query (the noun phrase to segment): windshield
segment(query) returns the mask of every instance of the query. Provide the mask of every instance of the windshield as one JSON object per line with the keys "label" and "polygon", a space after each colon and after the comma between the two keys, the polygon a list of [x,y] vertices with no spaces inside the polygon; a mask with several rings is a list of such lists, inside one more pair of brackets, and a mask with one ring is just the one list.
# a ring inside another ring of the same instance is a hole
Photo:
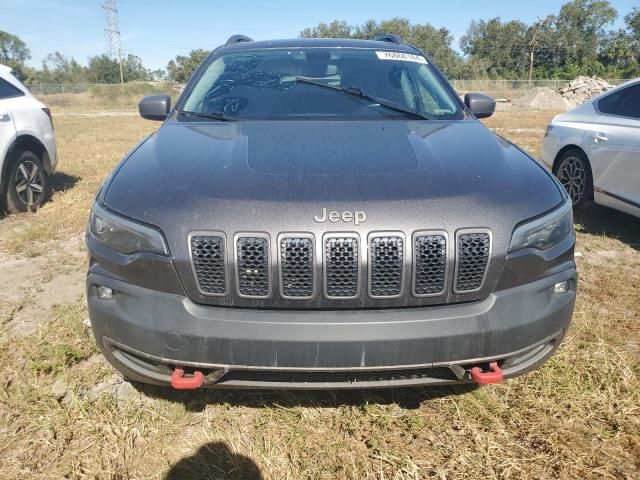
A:
{"label": "windshield", "polygon": [[211,62],[196,81],[183,104],[181,111],[201,114],[197,118],[226,119],[304,119],[331,118],[343,120],[356,119],[405,118],[458,119],[463,116],[458,103],[423,56],[382,50],[346,48],[298,48],[294,49],[274,49],[246,50],[222,54]]}

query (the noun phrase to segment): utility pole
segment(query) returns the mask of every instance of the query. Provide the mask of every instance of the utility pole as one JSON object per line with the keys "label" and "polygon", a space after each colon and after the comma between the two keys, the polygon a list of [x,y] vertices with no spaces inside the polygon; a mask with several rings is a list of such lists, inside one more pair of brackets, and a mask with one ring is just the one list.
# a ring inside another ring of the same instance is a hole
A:
{"label": "utility pole", "polygon": [[529,44],[530,48],[530,57],[529,80],[529,90],[532,86],[532,78],[533,74],[534,62],[535,49],[537,45],[537,37],[542,27],[546,24],[549,17],[548,17],[543,20],[539,19],[533,27],[533,33],[532,38]]}
{"label": "utility pole", "polygon": [[111,58],[117,58],[119,65],[121,86],[125,85],[124,84],[122,57],[122,46],[119,25],[119,18],[116,4],[116,0],[103,0],[102,5],[101,5],[105,12],[106,27],[104,28],[107,39],[108,47],[108,53]]}

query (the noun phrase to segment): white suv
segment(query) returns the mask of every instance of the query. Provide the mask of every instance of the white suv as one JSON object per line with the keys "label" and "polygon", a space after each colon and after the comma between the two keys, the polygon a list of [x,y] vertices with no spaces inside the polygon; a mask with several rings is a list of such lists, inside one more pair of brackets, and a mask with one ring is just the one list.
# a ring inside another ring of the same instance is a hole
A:
{"label": "white suv", "polygon": [[49,109],[31,95],[27,88],[13,75],[9,67],[0,64],[0,198],[4,207],[9,212],[23,212],[37,209],[44,202],[47,193],[48,175],[54,170],[56,163],[56,150],[54,130]]}

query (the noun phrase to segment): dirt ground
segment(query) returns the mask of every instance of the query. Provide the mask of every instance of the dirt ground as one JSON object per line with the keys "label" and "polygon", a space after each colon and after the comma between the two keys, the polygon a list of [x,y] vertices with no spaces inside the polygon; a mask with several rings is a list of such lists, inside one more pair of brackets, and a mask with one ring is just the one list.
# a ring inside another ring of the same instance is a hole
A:
{"label": "dirt ground", "polygon": [[[579,296],[573,323],[561,350],[542,368],[526,376],[486,388],[445,388],[365,392],[323,393],[197,391],[186,393],[131,385],[121,380],[100,356],[85,323],[88,316],[82,294],[86,264],[83,234],[92,197],[102,181],[128,149],[158,126],[119,106],[117,111],[79,111],[63,106],[53,110],[60,157],[59,170],[53,177],[53,198],[38,213],[0,218],[0,479],[301,479],[606,478],[640,479],[640,220],[596,206],[575,219],[578,231],[577,260],[580,275]],[[537,156],[544,130],[554,112],[500,112],[486,124]]]}

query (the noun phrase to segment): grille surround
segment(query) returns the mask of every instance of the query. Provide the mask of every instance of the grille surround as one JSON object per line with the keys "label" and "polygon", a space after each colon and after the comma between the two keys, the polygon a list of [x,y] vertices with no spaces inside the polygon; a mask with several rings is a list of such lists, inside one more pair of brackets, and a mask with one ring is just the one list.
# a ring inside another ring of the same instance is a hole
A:
{"label": "grille surround", "polygon": [[[453,284],[452,288],[454,293],[460,295],[465,295],[480,291],[484,286],[492,259],[493,247],[493,238],[492,233],[489,229],[481,228],[473,229],[461,229],[456,232],[455,243],[455,264]],[[489,246],[486,257],[483,274],[478,286],[472,289],[459,289],[459,281],[461,264],[464,258],[460,250],[460,236],[475,235],[473,234],[486,235]]]}
{"label": "grille surround", "polygon": [[[424,230],[420,231],[415,231],[412,236],[412,270],[411,274],[412,286],[412,295],[417,298],[425,298],[441,296],[445,294],[450,285],[452,255],[452,251],[448,233],[443,230]],[[438,292],[426,293],[418,293],[418,282],[420,254],[416,246],[419,238],[424,237],[443,237],[445,242],[444,251],[444,272],[442,284],[442,288]]]}
{"label": "grille surround", "polygon": [[[316,296],[318,279],[316,273],[318,268],[317,257],[317,250],[314,236],[309,233],[286,232],[278,235],[278,275],[279,273],[278,286],[280,291],[280,295],[283,299],[292,300],[308,300],[312,299]],[[283,242],[289,240],[308,240],[311,251],[311,270],[310,274],[311,278],[311,293],[305,296],[299,295],[291,295],[285,293],[286,289],[284,283],[286,279],[287,273],[283,268],[284,264],[283,259]]]}
{"label": "grille surround", "polygon": [[[229,283],[230,285],[229,274],[228,247],[226,235],[224,232],[212,230],[208,230],[206,231],[194,231],[189,233],[188,238],[188,243],[189,257],[191,268],[197,289],[201,295],[209,297],[223,297],[229,295]],[[200,276],[198,273],[193,251],[193,243],[194,239],[199,237],[219,237],[222,242],[222,255],[223,265],[222,272],[224,276],[223,280],[224,286],[224,291],[218,293],[205,291],[202,287]]]}
{"label": "grille surround", "polygon": [[[362,261],[361,259],[362,243],[358,234],[349,232],[337,233],[324,234],[322,242],[322,260],[323,282],[323,289],[324,295],[327,299],[336,300],[342,300],[355,299],[361,297],[362,273]],[[327,245],[330,240],[346,240],[351,239],[356,242],[357,248],[355,263],[355,273],[356,277],[355,294],[346,296],[334,295],[330,294],[329,276],[330,262],[327,261]]]}
{"label": "grille surround", "polygon": [[[255,232],[242,232],[236,234],[234,237],[233,250],[234,248],[234,264],[236,289],[236,293],[240,298],[253,299],[264,299],[271,298],[273,289],[272,272],[272,266],[273,262],[271,241],[269,235],[265,233]],[[266,253],[266,282],[267,280],[266,294],[262,295],[255,295],[242,293],[242,288],[240,270],[241,260],[238,253],[239,241],[242,239],[257,239],[265,241]]]}
{"label": "grille surround", "polygon": [[[275,308],[296,308],[295,300],[310,302],[307,307],[326,308],[355,308],[370,299],[373,307],[401,307],[400,300],[407,299],[407,306],[432,305],[441,300],[446,303],[478,298],[478,292],[486,290],[488,278],[493,278],[493,234],[489,228],[463,228],[451,233],[443,229],[403,231],[396,230],[367,232],[366,236],[353,231],[331,231],[318,238],[311,232],[284,231],[271,236],[267,232],[244,231],[230,234],[217,230],[194,230],[188,234],[187,246],[191,279],[185,286],[195,295],[194,299],[202,303],[226,306],[234,305],[233,298],[257,301],[244,303],[254,308],[272,306],[256,300],[273,300]],[[238,247],[240,239],[262,240],[263,258],[242,255]],[[329,250],[329,242],[334,239],[352,241],[353,253],[345,247]],[[394,255],[397,250],[381,249],[374,242],[390,240],[398,242],[393,247],[400,247],[399,259]],[[283,240],[303,241],[292,250],[291,243],[286,257],[283,250]],[[463,235],[483,235],[476,245],[472,236],[469,244],[459,241]],[[424,297],[436,297],[420,302]],[[378,267],[378,276],[373,275]],[[395,295],[380,295],[384,292]]]}
{"label": "grille surround", "polygon": [[[390,299],[399,298],[403,296],[405,290],[407,265],[406,261],[408,253],[405,236],[403,232],[395,231],[373,231],[368,236],[367,272],[368,288],[368,294],[370,298],[377,299]],[[379,267],[380,261],[375,261],[374,242],[378,239],[388,242],[392,240],[399,240],[399,248],[400,252],[399,257],[400,273],[398,293],[390,294],[374,294],[374,290],[379,290],[380,286],[374,286],[374,282],[378,282],[373,278],[378,274],[373,270]]]}

